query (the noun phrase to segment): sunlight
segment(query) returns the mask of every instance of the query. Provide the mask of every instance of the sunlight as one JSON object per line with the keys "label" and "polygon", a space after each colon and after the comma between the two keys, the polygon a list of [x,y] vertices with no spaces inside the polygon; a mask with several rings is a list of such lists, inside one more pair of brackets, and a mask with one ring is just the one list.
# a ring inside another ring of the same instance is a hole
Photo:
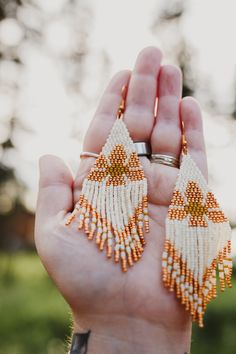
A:
{"label": "sunlight", "polygon": [[[76,3],[74,10],[75,14],[63,11],[68,1],[64,0],[54,1],[34,0],[38,7],[38,13],[29,7],[22,8],[18,13],[19,22],[14,19],[6,19],[0,23],[0,41],[9,47],[19,45],[18,52],[24,66],[19,77],[17,65],[7,60],[1,62],[0,75],[3,87],[0,92],[0,117],[2,124],[0,140],[4,141],[6,134],[3,123],[14,113],[14,79],[19,81],[20,88],[16,103],[17,116],[33,133],[18,130],[13,137],[17,152],[8,154],[9,164],[15,166],[19,177],[28,187],[24,197],[27,207],[34,210],[36,201],[38,176],[37,161],[42,154],[52,153],[60,156],[72,165],[74,172],[78,163],[83,137],[92,118],[102,91],[112,75],[118,70],[132,68],[137,54],[141,48],[150,45],[160,46],[164,51],[167,43],[162,38],[152,31],[152,25],[165,4],[164,0],[158,4],[153,0],[138,3],[134,0],[124,1],[91,0],[86,3]],[[210,0],[204,1],[205,11],[202,11],[202,1],[192,0],[187,4],[183,19],[182,26],[178,28],[197,51],[195,75],[202,78],[196,89],[196,94],[203,106],[209,98],[209,92],[214,93],[219,114],[213,117],[205,108],[204,115],[204,123],[209,163],[210,183],[231,220],[236,222],[235,210],[236,190],[233,185],[236,178],[236,170],[232,163],[236,152],[235,133],[235,122],[226,118],[224,114],[232,109],[235,65],[236,59],[236,48],[232,43],[232,33],[236,32],[234,16],[234,1],[227,1],[227,6],[220,2],[214,2],[214,12]],[[23,32],[20,23],[24,23],[31,28],[42,33],[41,42],[23,40]],[[82,51],[87,52],[81,67],[72,68],[71,56],[79,59]],[[74,89],[66,85],[67,75],[75,84]],[[172,62],[172,58],[166,54],[163,62]]]}

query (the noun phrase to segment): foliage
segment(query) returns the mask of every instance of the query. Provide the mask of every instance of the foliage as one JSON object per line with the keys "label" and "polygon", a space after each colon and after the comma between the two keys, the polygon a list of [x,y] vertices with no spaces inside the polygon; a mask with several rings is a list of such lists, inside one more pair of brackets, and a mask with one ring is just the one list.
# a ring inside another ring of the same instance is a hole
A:
{"label": "foliage", "polygon": [[21,253],[17,254],[2,254],[0,260],[0,312],[1,316],[0,327],[0,353],[11,354],[28,354],[32,353],[37,354],[60,354],[65,353],[65,347],[66,339],[70,331],[70,320],[69,309],[62,297],[59,294],[44,270],[38,258],[35,254],[28,254]]}

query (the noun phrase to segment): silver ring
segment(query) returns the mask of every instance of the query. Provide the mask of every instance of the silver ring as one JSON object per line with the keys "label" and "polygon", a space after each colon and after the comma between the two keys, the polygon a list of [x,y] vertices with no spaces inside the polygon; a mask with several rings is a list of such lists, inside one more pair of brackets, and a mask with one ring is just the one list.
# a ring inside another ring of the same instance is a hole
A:
{"label": "silver ring", "polygon": [[[134,142],[135,148],[138,156],[150,156],[151,154],[151,147],[149,143],[145,142]],[[92,157],[96,158],[100,155],[92,152],[89,152],[85,151],[80,154],[80,158],[87,157]]]}
{"label": "silver ring", "polygon": [[151,154],[151,147],[150,143],[146,142],[134,142],[135,148],[138,155],[139,156],[150,156]]}
{"label": "silver ring", "polygon": [[150,162],[157,163],[165,165],[172,167],[180,168],[179,167],[179,160],[176,158],[172,156],[163,154],[151,154]]}

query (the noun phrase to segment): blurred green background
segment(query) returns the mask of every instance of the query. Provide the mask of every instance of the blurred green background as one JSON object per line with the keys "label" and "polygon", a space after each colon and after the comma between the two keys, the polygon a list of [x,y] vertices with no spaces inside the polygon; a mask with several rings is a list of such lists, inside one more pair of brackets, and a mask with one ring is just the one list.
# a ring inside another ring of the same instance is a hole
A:
{"label": "blurred green background", "polygon": [[[69,308],[48,277],[35,252],[18,252],[13,254],[7,253],[2,253],[0,260],[0,311],[1,315],[0,326],[0,353],[9,354],[62,354],[66,353],[66,345],[70,332],[71,325]],[[206,314],[204,329],[200,329],[195,325],[193,326],[192,347],[191,354],[207,354],[211,353],[220,354],[224,353],[231,354],[235,353],[236,306],[236,278],[234,274],[233,281],[233,289],[219,295],[218,298],[211,303]]]}
{"label": "blurred green background", "polygon": [[0,353],[12,354],[45,353],[50,354],[65,353],[65,346],[66,340],[70,332],[70,318],[69,309],[64,300],[59,294],[45,272],[38,258],[34,252],[20,252],[15,254],[3,253],[0,260],[0,311],[1,315],[0,326]]}
{"label": "blurred green background", "polygon": [[[34,241],[34,217],[37,193],[38,175],[38,159],[42,154],[51,153],[63,157],[75,171],[83,137],[94,112],[102,90],[112,75],[118,70],[132,67],[137,53],[147,45],[160,46],[164,53],[164,62],[180,65],[183,73],[183,96],[192,95],[198,99],[202,107],[210,174],[209,181],[229,219],[233,230],[233,255],[236,255],[236,190],[235,186],[236,174],[235,162],[236,150],[236,49],[232,35],[236,33],[235,0],[216,2],[209,0],[148,0],[144,2],[133,0],[0,0],[0,231],[0,354],[62,354],[66,352],[66,342],[70,333],[71,322],[69,308],[48,277],[35,252]],[[236,354],[236,275],[233,275],[233,290],[228,290],[209,305],[204,329],[193,328],[191,354]]]}

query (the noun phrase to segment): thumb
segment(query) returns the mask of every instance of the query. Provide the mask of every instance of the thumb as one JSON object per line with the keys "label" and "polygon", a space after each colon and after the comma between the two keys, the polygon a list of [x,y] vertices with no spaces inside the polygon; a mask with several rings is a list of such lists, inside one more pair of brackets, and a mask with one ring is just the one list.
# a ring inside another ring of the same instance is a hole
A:
{"label": "thumb", "polygon": [[63,160],[58,157],[51,155],[46,155],[41,157],[39,161],[40,178],[39,183],[39,188],[36,214],[37,222],[44,224],[51,217],[57,215],[61,210],[66,212],[72,209],[73,203],[73,195],[72,191],[73,183],[73,179],[72,175],[70,171],[63,161]]}

